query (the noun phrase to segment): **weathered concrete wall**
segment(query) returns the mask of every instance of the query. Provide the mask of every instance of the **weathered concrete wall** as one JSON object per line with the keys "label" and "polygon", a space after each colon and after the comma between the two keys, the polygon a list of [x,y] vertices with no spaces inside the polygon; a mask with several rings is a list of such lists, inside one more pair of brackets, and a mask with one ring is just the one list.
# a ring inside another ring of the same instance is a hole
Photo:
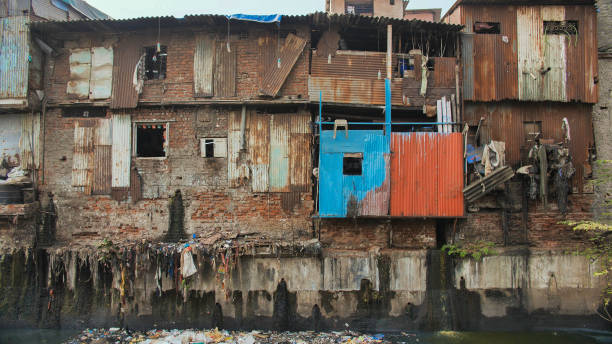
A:
{"label": "weathered concrete wall", "polygon": [[[111,258],[95,251],[37,251],[4,253],[0,258],[0,304],[4,310],[0,315],[4,327],[21,324],[74,327],[96,326],[163,327],[211,326],[222,311],[225,327],[264,328],[274,327],[280,314],[290,320],[288,328],[305,329],[314,327],[313,309],[320,309],[322,328],[343,328],[346,321],[351,328],[366,330],[416,330],[444,324],[441,328],[468,330],[522,329],[527,330],[540,326],[605,327],[594,314],[599,304],[602,282],[591,274],[596,267],[583,257],[539,250],[503,251],[479,261],[450,259],[438,251],[404,251],[324,253],[320,256],[310,254],[278,257],[268,255],[238,256],[222,273],[220,255],[194,250],[198,273],[183,283],[175,272],[178,266],[167,265],[178,258],[161,249],[148,249],[144,246],[134,246]],[[13,314],[22,306],[36,306],[21,315]],[[30,288],[46,291],[29,296]],[[288,291],[284,294],[279,286],[285,282]]]}

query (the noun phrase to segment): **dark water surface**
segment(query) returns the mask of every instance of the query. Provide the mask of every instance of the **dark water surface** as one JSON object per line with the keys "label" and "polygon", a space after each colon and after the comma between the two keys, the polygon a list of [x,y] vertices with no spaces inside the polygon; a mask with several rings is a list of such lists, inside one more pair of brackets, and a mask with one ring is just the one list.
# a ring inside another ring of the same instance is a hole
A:
{"label": "dark water surface", "polygon": [[[427,333],[423,332],[417,333],[387,334],[384,339],[397,343],[440,344],[587,344],[612,343],[612,332],[575,330],[557,330],[553,331],[516,333],[518,332],[466,332],[444,331]],[[81,331],[71,330],[25,329],[0,329],[0,344],[60,344],[79,334]]]}

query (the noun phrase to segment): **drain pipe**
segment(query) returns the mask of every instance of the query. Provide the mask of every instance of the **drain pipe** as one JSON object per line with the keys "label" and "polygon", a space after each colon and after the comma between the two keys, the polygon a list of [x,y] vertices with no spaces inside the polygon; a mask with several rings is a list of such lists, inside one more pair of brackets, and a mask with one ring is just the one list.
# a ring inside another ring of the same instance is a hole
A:
{"label": "drain pipe", "polygon": [[241,118],[240,131],[240,149],[245,151],[246,147],[246,140],[245,136],[246,124],[246,104],[243,103],[242,108]]}

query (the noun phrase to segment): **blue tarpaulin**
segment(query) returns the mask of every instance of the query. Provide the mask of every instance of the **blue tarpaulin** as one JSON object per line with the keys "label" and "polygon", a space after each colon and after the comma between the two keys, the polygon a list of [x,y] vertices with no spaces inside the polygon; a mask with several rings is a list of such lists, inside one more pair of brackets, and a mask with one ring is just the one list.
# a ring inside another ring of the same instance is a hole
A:
{"label": "blue tarpaulin", "polygon": [[263,23],[269,23],[280,22],[281,20],[282,15],[278,14],[264,15],[259,15],[237,14],[232,14],[225,16],[229,19],[241,20],[258,22]]}

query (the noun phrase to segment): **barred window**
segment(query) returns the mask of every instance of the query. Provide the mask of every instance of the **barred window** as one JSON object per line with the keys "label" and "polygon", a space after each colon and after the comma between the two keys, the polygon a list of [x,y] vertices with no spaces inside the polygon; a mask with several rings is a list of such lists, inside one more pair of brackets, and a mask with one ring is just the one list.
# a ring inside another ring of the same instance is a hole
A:
{"label": "barred window", "polygon": [[578,35],[578,21],[544,21],[544,34],[551,35]]}

